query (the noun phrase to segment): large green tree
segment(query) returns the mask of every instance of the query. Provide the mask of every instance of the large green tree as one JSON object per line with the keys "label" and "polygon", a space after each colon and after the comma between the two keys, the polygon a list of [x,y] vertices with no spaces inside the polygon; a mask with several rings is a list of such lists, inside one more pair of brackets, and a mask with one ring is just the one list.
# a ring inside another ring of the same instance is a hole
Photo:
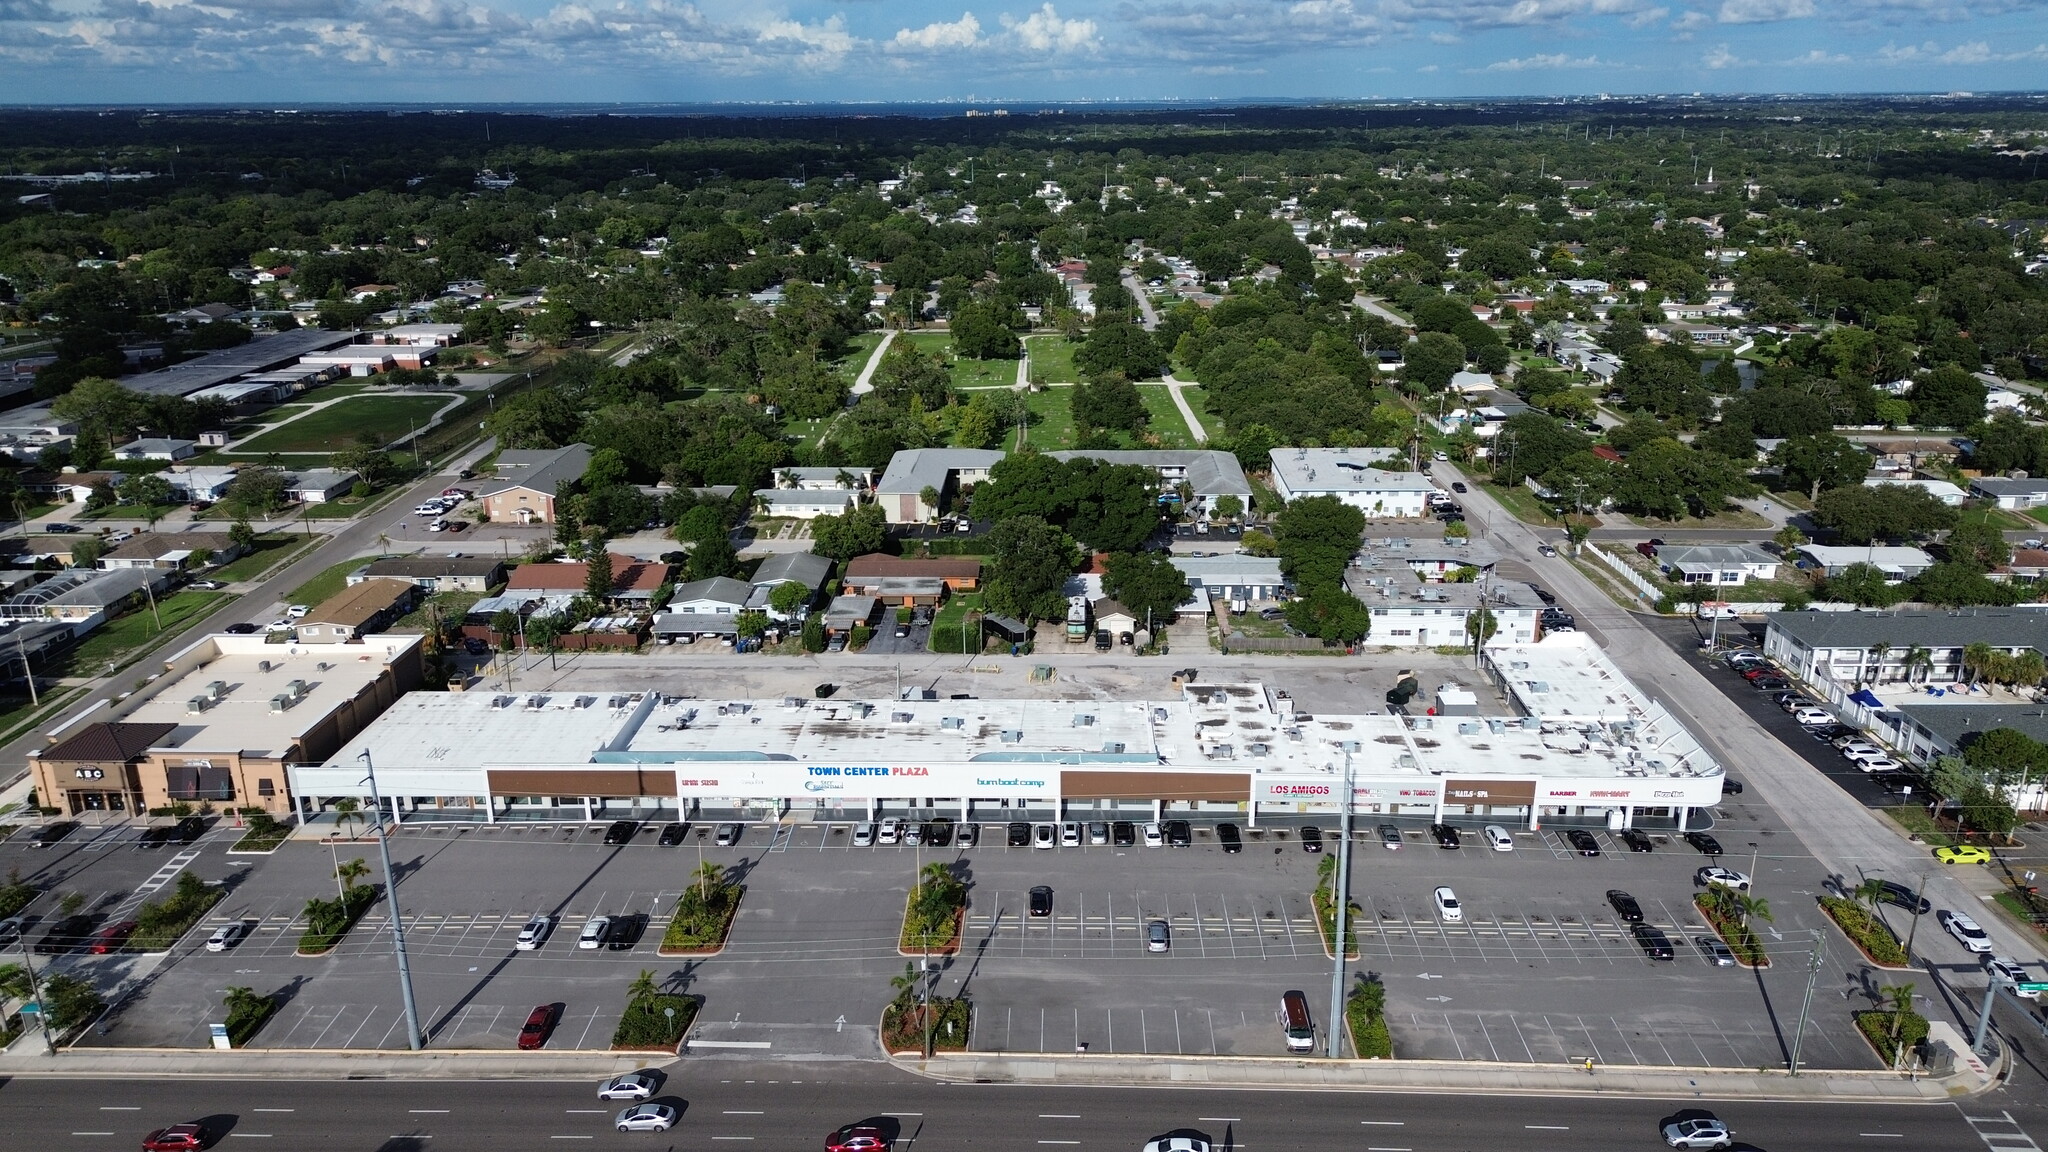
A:
{"label": "large green tree", "polygon": [[869,503],[842,515],[817,517],[811,523],[813,552],[843,562],[857,556],[881,551],[886,540],[886,518],[880,505]]}
{"label": "large green tree", "polygon": [[1063,587],[1080,563],[1080,551],[1070,535],[1037,516],[1016,516],[997,522],[986,539],[989,552],[983,575],[984,603],[990,610],[1030,621],[1061,618],[1064,614]]}
{"label": "large green tree", "polygon": [[1820,491],[1860,484],[1869,470],[1872,460],[1868,452],[1845,438],[1831,434],[1795,436],[1787,439],[1773,450],[1770,462],[1778,468],[1787,486],[1807,491],[1810,499],[1817,498]]}
{"label": "large green tree", "polygon": [[1858,485],[1823,492],[1815,502],[1813,518],[1818,525],[1833,530],[1843,544],[1859,545],[1878,540],[1920,540],[1957,525],[1959,513],[1922,489],[1897,485],[1870,487]]}
{"label": "large green tree", "polygon": [[1151,621],[1156,625],[1171,620],[1179,607],[1187,602],[1192,594],[1188,581],[1165,552],[1148,551],[1111,553],[1103,564],[1103,587],[1105,594],[1126,606],[1140,622]]}
{"label": "large green tree", "polygon": [[1345,567],[1361,545],[1365,519],[1362,512],[1330,495],[1293,500],[1280,512],[1275,525],[1283,572],[1303,591],[1339,587]]}

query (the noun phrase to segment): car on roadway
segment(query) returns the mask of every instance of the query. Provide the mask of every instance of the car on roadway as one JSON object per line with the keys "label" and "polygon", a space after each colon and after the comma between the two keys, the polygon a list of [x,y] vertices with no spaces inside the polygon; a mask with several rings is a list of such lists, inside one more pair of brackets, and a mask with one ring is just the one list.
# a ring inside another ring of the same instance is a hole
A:
{"label": "car on roadway", "polygon": [[1030,889],[1028,895],[1028,911],[1030,916],[1042,918],[1052,915],[1053,891],[1051,887],[1044,885],[1037,885]]}
{"label": "car on roadway", "polygon": [[1696,887],[1719,887],[1741,892],[1747,892],[1751,886],[1751,878],[1742,872],[1714,865],[1700,867],[1694,874],[1694,883]]}
{"label": "car on roadway", "polygon": [[[2010,957],[1991,955],[1986,957],[1985,965],[1987,973],[1994,981],[2004,981],[2016,984],[2030,981],[2030,977],[2023,966]],[[2031,995],[2038,1000],[2038,994],[2020,994]]]}
{"label": "car on roadway", "polygon": [[1323,851],[1324,836],[1321,828],[1314,826],[1307,826],[1300,830],[1301,845],[1304,851],[1310,853],[1319,853]]}
{"label": "car on roadway", "polygon": [[1463,481],[1453,481],[1451,486],[1453,491],[1462,494],[1468,492],[1468,487]]}
{"label": "car on roadway", "polygon": [[1151,1140],[1144,1147],[1143,1152],[1211,1152],[1210,1142],[1198,1135],[1183,1133],[1177,1133]]}
{"label": "car on roadway", "polygon": [[727,822],[719,825],[715,833],[714,842],[716,846],[735,846],[743,836],[743,826],[735,822]]}
{"label": "car on roadway", "polygon": [[1032,838],[1032,828],[1029,823],[1020,821],[1010,822],[1006,825],[1006,845],[1013,848],[1029,846]]}
{"label": "car on roadway", "polygon": [[1402,845],[1402,835],[1400,830],[1397,826],[1390,824],[1379,824],[1376,829],[1376,834],[1383,847],[1389,850],[1398,850]]}
{"label": "car on roadway", "polygon": [[1430,833],[1441,849],[1452,850],[1461,848],[1461,838],[1457,829],[1447,824],[1439,823],[1430,825]]}
{"label": "car on roadway", "polygon": [[143,1138],[142,1145],[143,1152],[191,1152],[205,1147],[207,1135],[203,1125],[195,1122],[174,1125],[152,1131]]}
{"label": "car on roadway", "polygon": [[1709,965],[1720,967],[1733,967],[1736,962],[1734,954],[1722,940],[1715,936],[1701,935],[1693,938],[1693,942]]}
{"label": "car on roadway", "polygon": [[639,829],[638,821],[628,819],[615,821],[607,827],[602,842],[607,845],[620,845],[629,844]]}
{"label": "car on roadway", "polygon": [[250,622],[239,622],[225,626],[223,631],[230,634],[242,635],[253,634],[262,630],[260,625]]}
{"label": "car on roadway", "polygon": [[1155,919],[1147,923],[1147,952],[1164,953],[1169,951],[1171,936],[1168,921]]}
{"label": "car on roadway", "polygon": [[876,826],[870,822],[862,822],[855,825],[852,832],[851,843],[853,847],[868,847],[873,845],[876,833]]}
{"label": "car on roadway", "polygon": [[89,954],[102,955],[118,952],[126,941],[139,927],[138,921],[124,920],[103,927],[93,934],[86,950]]}
{"label": "car on roadway", "polygon": [[1719,857],[1723,851],[1722,847],[1716,838],[1706,832],[1696,831],[1690,831],[1684,834],[1685,841],[1701,853],[1710,857]]}
{"label": "car on roadway", "polygon": [[1662,1125],[1662,1136],[1667,1146],[1676,1149],[1725,1149],[1732,1146],[1731,1132],[1719,1119],[1709,1116],[1683,1119]]}
{"label": "car on roadway", "polygon": [[1934,850],[1933,855],[1938,862],[1948,865],[1988,863],[1993,857],[1986,847],[1975,845],[1961,845],[1959,846],[1945,846]]}
{"label": "car on roadway", "polygon": [[646,1071],[633,1071],[612,1077],[601,1084],[598,1091],[598,1099],[610,1101],[643,1101],[652,1096],[659,1086],[659,1080],[654,1072]]}
{"label": "car on roadway", "polygon": [[659,846],[678,846],[685,842],[688,831],[688,824],[680,822],[670,822],[663,825],[657,840]]}
{"label": "car on roadway", "polygon": [[640,1103],[623,1110],[614,1118],[614,1126],[617,1131],[665,1131],[672,1128],[678,1116],[677,1110],[670,1105],[655,1103]]}
{"label": "car on roadway", "polygon": [[1148,848],[1159,848],[1164,846],[1164,834],[1161,824],[1154,822],[1148,822],[1143,825],[1142,833],[1144,846]]}
{"label": "car on roadway", "polygon": [[1924,896],[1894,881],[1883,880],[1878,882],[1876,897],[1877,901],[1900,907],[1914,914],[1923,915],[1931,910],[1931,902]]}
{"label": "car on roadway", "polygon": [[1166,821],[1163,826],[1167,844],[1171,848],[1185,848],[1192,845],[1192,832],[1189,822],[1182,820]]}
{"label": "car on roadway", "polygon": [[1462,906],[1452,888],[1448,886],[1439,886],[1433,890],[1432,898],[1438,917],[1445,922],[1461,922],[1463,918]]}
{"label": "car on roadway", "polygon": [[536,913],[525,922],[515,938],[515,951],[530,951],[539,949],[551,933],[555,920],[550,914]]}
{"label": "car on roadway", "polygon": [[1055,825],[1048,823],[1040,823],[1034,825],[1032,829],[1032,848],[1040,850],[1049,850],[1056,847],[1058,837]]}
{"label": "car on roadway", "polygon": [[1564,834],[1566,839],[1581,857],[1598,857],[1601,853],[1599,845],[1591,834],[1582,829],[1569,829]]}
{"label": "car on roadway", "polygon": [[1629,828],[1617,830],[1616,835],[1632,853],[1649,853],[1653,851],[1653,844],[1649,837],[1639,829]]}
{"label": "car on roadway", "polygon": [[1555,557],[1559,554],[1554,546],[1548,544],[1538,545],[1539,555],[1545,557]]}
{"label": "car on roadway", "polygon": [[1630,894],[1622,889],[1607,890],[1606,897],[1610,905],[1622,921],[1633,924],[1643,923],[1644,914],[1638,901]]}
{"label": "car on roadway", "polygon": [[1988,935],[1971,917],[1964,913],[1943,909],[1937,915],[1937,922],[1969,952],[1988,955],[1992,948]]}
{"label": "car on roadway", "polygon": [[596,916],[587,920],[579,935],[577,946],[579,950],[597,950],[603,945],[610,930],[610,917]]}
{"label": "car on roadway", "polygon": [[1243,843],[1239,827],[1235,823],[1225,822],[1217,825],[1216,832],[1222,851],[1227,854],[1242,853]]}
{"label": "car on roadway", "polygon": [[1081,825],[1077,822],[1065,822],[1060,825],[1060,847],[1079,847],[1081,843]]}
{"label": "car on roadway", "polygon": [[1115,847],[1134,846],[1137,841],[1137,831],[1135,822],[1125,821],[1116,821],[1111,824],[1111,842]]}
{"label": "car on roadway", "polygon": [[205,944],[205,949],[210,952],[224,952],[231,949],[247,934],[250,925],[245,921],[236,920],[220,926],[210,935]]}
{"label": "car on roadway", "polygon": [[1508,852],[1514,850],[1514,843],[1511,834],[1502,826],[1495,824],[1489,824],[1482,829],[1482,835],[1492,849],[1498,852]]}
{"label": "car on roadway", "polygon": [[555,1012],[552,1005],[540,1005],[532,1010],[518,1034],[517,1047],[521,1050],[536,1050],[544,1046],[551,1032],[555,1019]]}
{"label": "car on roadway", "polygon": [[1649,959],[1660,961],[1671,961],[1674,957],[1674,950],[1668,936],[1661,930],[1651,925],[1638,923],[1632,925],[1630,930],[1633,938]]}
{"label": "car on roadway", "polygon": [[888,1152],[890,1145],[888,1136],[881,1128],[870,1125],[848,1125],[828,1135],[825,1140],[825,1152]]}

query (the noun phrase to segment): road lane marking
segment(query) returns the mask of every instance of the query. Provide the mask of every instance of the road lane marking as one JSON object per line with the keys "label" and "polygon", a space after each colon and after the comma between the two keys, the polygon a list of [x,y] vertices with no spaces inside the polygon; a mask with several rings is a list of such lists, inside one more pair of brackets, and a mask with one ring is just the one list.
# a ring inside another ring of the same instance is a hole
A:
{"label": "road lane marking", "polygon": [[449,1109],[409,1109],[408,1114],[445,1114],[449,1112]]}
{"label": "road lane marking", "polygon": [[1079,1114],[1039,1114],[1037,1118],[1068,1119],[1080,1119]]}
{"label": "road lane marking", "polygon": [[772,1042],[766,1041],[716,1041],[693,1039],[688,1041],[688,1046],[696,1048],[768,1049],[771,1047]]}
{"label": "road lane marking", "polygon": [[1870,1138],[1903,1138],[1903,1134],[1899,1133],[1881,1132],[1862,1132],[1858,1136]]}
{"label": "road lane marking", "polygon": [[1231,1123],[1242,1122],[1241,1118],[1229,1117],[1197,1117],[1198,1121],[1207,1122],[1216,1122]]}
{"label": "road lane marking", "polygon": [[1525,1129],[1530,1130],[1545,1130],[1568,1131],[1570,1126],[1546,1125],[1525,1124]]}
{"label": "road lane marking", "polygon": [[727,1110],[722,1113],[728,1115],[763,1115],[766,1113],[761,1111]]}
{"label": "road lane marking", "polygon": [[753,1141],[755,1137],[749,1136],[713,1136],[709,1139],[716,1141]]}
{"label": "road lane marking", "polygon": [[1404,1147],[1392,1147],[1368,1146],[1367,1152],[1413,1152],[1412,1148]]}
{"label": "road lane marking", "polygon": [[582,1110],[573,1109],[564,1111],[569,1114],[605,1114],[609,1110],[603,1109],[594,1109]]}
{"label": "road lane marking", "polygon": [[105,1132],[95,1131],[75,1131],[70,1134],[76,1136],[112,1136],[116,1134],[110,1131]]}
{"label": "road lane marking", "polygon": [[100,1106],[99,1111],[139,1111],[141,1106]]}
{"label": "road lane marking", "polygon": [[1081,1142],[1077,1140],[1053,1140],[1041,1139],[1036,1142],[1042,1145],[1079,1145]]}
{"label": "road lane marking", "polygon": [[1372,1126],[1405,1126],[1405,1122],[1399,1121],[1364,1120],[1359,1122],[1363,1125]]}
{"label": "road lane marking", "polygon": [[273,1138],[273,1134],[265,1133],[230,1133],[231,1138]]}
{"label": "road lane marking", "polygon": [[595,1138],[589,1135],[552,1135],[550,1139],[561,1140],[565,1139],[572,1140],[590,1140]]}
{"label": "road lane marking", "polygon": [[258,1113],[292,1113],[296,1109],[288,1108],[256,1108],[251,1111]]}

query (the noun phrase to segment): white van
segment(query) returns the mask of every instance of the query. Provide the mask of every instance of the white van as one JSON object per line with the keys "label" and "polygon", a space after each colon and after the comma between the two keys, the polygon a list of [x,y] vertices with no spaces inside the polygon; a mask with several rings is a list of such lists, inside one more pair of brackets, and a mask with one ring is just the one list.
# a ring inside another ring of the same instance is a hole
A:
{"label": "white van", "polygon": [[1307,1052],[1314,1050],[1316,1033],[1305,994],[1297,989],[1284,992],[1280,1013],[1287,1049],[1292,1052]]}

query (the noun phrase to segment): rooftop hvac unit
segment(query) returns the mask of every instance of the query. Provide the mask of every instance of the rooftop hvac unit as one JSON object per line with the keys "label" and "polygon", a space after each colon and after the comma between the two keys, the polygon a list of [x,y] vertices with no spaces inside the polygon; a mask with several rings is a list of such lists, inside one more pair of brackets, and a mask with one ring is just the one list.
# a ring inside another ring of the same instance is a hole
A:
{"label": "rooftop hvac unit", "polygon": [[1234,758],[1234,746],[1230,744],[1217,744],[1212,747],[1208,754],[1210,759],[1230,760]]}
{"label": "rooftop hvac unit", "polygon": [[914,718],[914,713],[908,712],[892,712],[891,717],[891,723],[907,724],[912,722]]}
{"label": "rooftop hvac unit", "polygon": [[295,699],[305,696],[308,690],[307,683],[302,679],[295,679],[288,682],[285,691]]}
{"label": "rooftop hvac unit", "polygon": [[1126,744],[1123,742],[1112,741],[1104,743],[1102,751],[1107,754],[1123,754],[1126,750]]}
{"label": "rooftop hvac unit", "polygon": [[941,721],[941,726],[942,730],[960,730],[964,729],[964,719],[959,717],[943,717]]}
{"label": "rooftop hvac unit", "polygon": [[323,673],[329,670],[334,666],[331,663],[322,661],[316,664],[316,670]]}
{"label": "rooftop hvac unit", "polygon": [[1075,714],[1072,721],[1072,727],[1087,727],[1095,725],[1096,717],[1092,714],[1087,714]]}
{"label": "rooftop hvac unit", "polygon": [[548,696],[536,694],[528,697],[526,701],[526,706],[527,710],[540,710],[544,708],[548,700]]}
{"label": "rooftop hvac unit", "polygon": [[1362,742],[1358,740],[1345,740],[1338,742],[1340,749],[1348,753],[1357,753],[1361,751],[1362,746]]}
{"label": "rooftop hvac unit", "polygon": [[213,700],[217,701],[223,698],[227,693],[227,685],[225,681],[216,680],[208,683],[205,687],[206,694]]}
{"label": "rooftop hvac unit", "polygon": [[270,698],[269,710],[273,713],[279,713],[287,711],[293,704],[293,697],[288,694],[278,694]]}
{"label": "rooftop hvac unit", "polygon": [[1486,722],[1489,729],[1492,733],[1498,735],[1504,732],[1506,725],[1506,721],[1499,718],[1489,718]]}
{"label": "rooftop hvac unit", "polygon": [[1461,735],[1476,735],[1480,732],[1481,728],[1480,724],[1475,721],[1461,721],[1458,726],[1458,733]]}
{"label": "rooftop hvac unit", "polygon": [[[609,702],[610,708],[616,711],[624,709],[628,704],[630,700],[629,696],[621,694],[615,694],[610,697]],[[694,710],[692,714],[694,717]]]}
{"label": "rooftop hvac unit", "polygon": [[260,673],[267,673],[272,670],[272,662],[268,660],[260,660],[258,666]]}
{"label": "rooftop hvac unit", "polygon": [[805,706],[805,702],[802,697],[792,696],[785,696],[782,703],[784,708],[795,710],[802,710]]}
{"label": "rooftop hvac unit", "polygon": [[515,702],[516,698],[511,696],[501,695],[497,695],[493,697],[491,707],[495,710],[502,710],[508,708]]}
{"label": "rooftop hvac unit", "polygon": [[1262,757],[1267,755],[1269,751],[1269,745],[1262,742],[1254,742],[1247,745],[1247,750],[1250,755],[1257,757]]}
{"label": "rooftop hvac unit", "polygon": [[580,695],[575,698],[573,706],[576,709],[588,709],[596,703],[597,697],[588,695]]}
{"label": "rooftop hvac unit", "polygon": [[194,696],[187,701],[186,710],[188,714],[200,714],[206,712],[212,702],[207,696]]}
{"label": "rooftop hvac unit", "polygon": [[1001,730],[999,738],[1000,742],[1010,744],[1020,743],[1023,737],[1023,731],[1015,729]]}

